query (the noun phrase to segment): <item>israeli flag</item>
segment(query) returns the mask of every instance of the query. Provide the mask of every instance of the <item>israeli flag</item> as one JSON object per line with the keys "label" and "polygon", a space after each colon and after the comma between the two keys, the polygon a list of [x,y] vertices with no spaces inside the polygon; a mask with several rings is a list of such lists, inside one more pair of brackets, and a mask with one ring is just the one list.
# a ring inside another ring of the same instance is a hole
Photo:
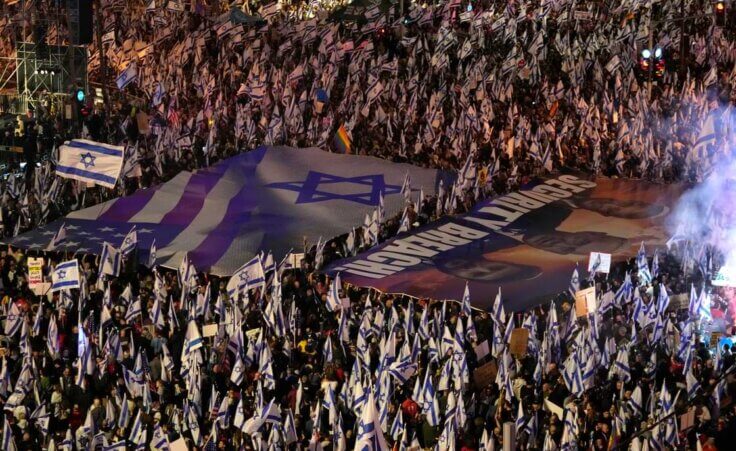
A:
{"label": "israeli flag", "polygon": [[51,291],[53,292],[65,289],[80,288],[78,260],[72,260],[61,263],[57,265],[52,274],[52,280]]}
{"label": "israeli flag", "polygon": [[53,237],[46,249],[52,251],[58,248],[62,244],[66,241],[67,237],[67,232],[64,224],[62,224],[59,230]]}
{"label": "israeli flag", "polygon": [[121,243],[120,251],[123,256],[127,256],[135,250],[137,246],[138,241],[137,236],[137,232],[134,226],[126,236],[122,244]]}
{"label": "israeli flag", "polygon": [[156,89],[152,98],[153,105],[156,106],[160,105],[162,102],[165,91],[161,82],[158,82],[157,85]]}
{"label": "israeli flag", "polygon": [[116,83],[119,90],[124,90],[127,85],[137,80],[137,68],[136,64],[130,64],[127,68],[120,73],[116,79]]}
{"label": "israeli flag", "polygon": [[114,188],[120,174],[123,165],[124,147],[110,145],[82,139],[67,142],[59,148],[59,159],[56,170],[58,176],[95,184],[108,188]]}
{"label": "israeli flag", "polygon": [[254,289],[265,286],[265,274],[259,257],[256,256],[236,271],[228,282],[227,287],[228,294],[231,296],[235,293],[240,291],[246,286],[250,289]]}
{"label": "israeli flag", "polygon": [[116,277],[120,275],[121,261],[121,252],[105,241],[101,254],[100,273],[110,275]]}

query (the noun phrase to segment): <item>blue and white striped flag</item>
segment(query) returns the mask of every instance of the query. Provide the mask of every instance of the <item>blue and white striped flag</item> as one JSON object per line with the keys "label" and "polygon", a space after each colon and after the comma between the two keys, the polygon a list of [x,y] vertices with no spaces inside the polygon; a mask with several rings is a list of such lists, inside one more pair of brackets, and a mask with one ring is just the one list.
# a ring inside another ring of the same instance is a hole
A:
{"label": "blue and white striped flag", "polygon": [[230,279],[227,285],[227,291],[230,296],[241,290],[246,286],[250,289],[260,288],[265,286],[265,274],[259,257],[257,255],[247,263],[239,268]]}
{"label": "blue and white striped flag", "polygon": [[100,273],[110,275],[116,277],[119,275],[121,267],[121,255],[120,251],[105,241],[102,249],[100,263]]}
{"label": "blue and white striped flag", "polygon": [[577,263],[571,277],[569,288],[570,295],[574,297],[576,292],[580,290],[580,284],[578,268]]}
{"label": "blue and white striped flag", "polygon": [[150,250],[149,253],[148,264],[147,266],[151,269],[155,267],[156,261],[156,257],[157,250],[156,245],[155,238],[154,238],[151,244]]}
{"label": "blue and white striped flag", "polygon": [[411,361],[410,356],[409,356],[399,361],[392,363],[388,368],[389,374],[395,378],[399,384],[403,385],[407,383],[417,370],[417,364]]}
{"label": "blue and white striped flag", "polygon": [[521,399],[519,401],[517,416],[515,423],[517,437],[523,432],[526,422],[526,418],[524,414],[523,403]]}
{"label": "blue and white striped flag", "polygon": [[639,282],[640,285],[648,285],[652,280],[652,275],[650,271],[644,246],[643,241],[637,254],[637,263]]}
{"label": "blue and white striped flag", "polygon": [[23,317],[16,303],[13,302],[6,317],[4,331],[7,336],[11,337],[15,335],[20,329],[23,323]]}
{"label": "blue and white striped flag", "polygon": [[134,63],[129,65],[126,69],[121,72],[116,79],[116,84],[119,90],[124,90],[127,85],[137,80],[137,67]]}
{"label": "blue and white striped flag", "polygon": [[461,309],[461,313],[468,317],[472,316],[472,311],[471,307],[470,298],[469,286],[466,281],[466,284],[462,300]]}
{"label": "blue and white striped flag", "polygon": [[15,442],[13,437],[13,433],[6,416],[4,420],[2,439],[2,451],[16,451],[16,447]]}
{"label": "blue and white striped flag", "polygon": [[368,399],[365,406],[362,410],[361,417],[359,423],[358,433],[356,438],[355,449],[370,451],[388,450],[389,447],[384,437],[378,415],[372,390],[369,390]]}
{"label": "blue and white striped flag", "polygon": [[45,250],[51,251],[55,250],[62,244],[66,241],[67,236],[65,224],[63,223],[58,231],[52,238],[52,239]]}
{"label": "blue and white striped flag", "polygon": [[126,451],[127,447],[126,440],[123,439],[116,442],[112,444],[105,446],[102,447],[103,451]]}
{"label": "blue and white striped flag", "polygon": [[126,257],[136,249],[138,241],[137,234],[136,230],[134,225],[133,228],[128,233],[124,239],[120,247],[120,251],[122,255]]}
{"label": "blue and white striped flag", "polygon": [[72,260],[63,262],[56,266],[52,274],[52,280],[51,291],[53,292],[65,289],[80,288],[80,283],[78,261],[76,260]]}
{"label": "blue and white striped flag", "polygon": [[128,406],[127,393],[125,393],[122,403],[120,415],[118,419],[117,424],[119,428],[123,429],[127,428],[127,426],[130,420],[130,412]]}
{"label": "blue and white striped flag", "polygon": [[341,282],[340,273],[338,272],[335,277],[327,294],[326,305],[327,309],[333,312],[335,312],[341,309],[341,300],[339,295],[339,291],[341,288]]}
{"label": "blue and white striped flag", "polygon": [[67,142],[59,148],[59,160],[56,167],[56,174],[61,177],[73,179],[102,186],[108,188],[114,188],[121,172],[124,158],[124,147],[110,145],[82,139]]}
{"label": "blue and white striped flag", "polygon": [[160,422],[154,427],[152,439],[150,446],[152,450],[161,451],[169,449],[169,444],[168,440],[161,427]]}

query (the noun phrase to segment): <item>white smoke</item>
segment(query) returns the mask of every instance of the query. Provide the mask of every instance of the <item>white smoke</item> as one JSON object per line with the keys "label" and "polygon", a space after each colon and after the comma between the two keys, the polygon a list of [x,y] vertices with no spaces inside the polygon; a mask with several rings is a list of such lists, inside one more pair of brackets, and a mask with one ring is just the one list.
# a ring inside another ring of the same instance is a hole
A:
{"label": "white smoke", "polygon": [[673,241],[682,240],[688,240],[696,255],[689,256],[697,259],[702,253],[704,248],[709,252],[713,251],[720,256],[724,266],[736,268],[736,161],[727,161],[723,159],[703,182],[689,190],[680,198],[669,219],[670,231],[673,235]]}

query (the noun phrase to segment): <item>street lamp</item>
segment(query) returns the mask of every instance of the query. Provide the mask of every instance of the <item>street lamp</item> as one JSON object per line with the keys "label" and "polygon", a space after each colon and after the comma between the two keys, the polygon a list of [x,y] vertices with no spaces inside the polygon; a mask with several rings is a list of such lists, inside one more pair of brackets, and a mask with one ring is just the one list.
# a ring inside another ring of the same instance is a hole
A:
{"label": "street lamp", "polygon": [[717,26],[725,26],[726,6],[726,1],[717,1],[714,6],[715,14],[715,21]]}

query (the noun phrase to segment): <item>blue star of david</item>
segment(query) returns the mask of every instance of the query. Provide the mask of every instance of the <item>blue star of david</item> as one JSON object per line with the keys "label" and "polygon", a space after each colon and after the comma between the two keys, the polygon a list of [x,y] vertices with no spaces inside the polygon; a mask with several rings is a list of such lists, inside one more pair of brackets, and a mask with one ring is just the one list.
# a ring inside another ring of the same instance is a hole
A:
{"label": "blue star of david", "polygon": [[[343,200],[371,206],[378,206],[381,193],[385,196],[400,193],[402,187],[395,185],[390,185],[385,182],[383,174],[364,175],[353,177],[345,177],[313,171],[309,171],[305,181],[270,183],[268,187],[293,191],[298,193],[296,204],[323,202],[333,200]],[[341,184],[352,184],[367,187],[365,192],[350,194],[340,194],[320,189],[321,185],[335,186]]]}
{"label": "blue star of david", "polygon": [[57,273],[58,277],[62,279],[65,278],[66,272],[65,270],[59,270]]}
{"label": "blue star of david", "polygon": [[94,160],[95,162],[96,157],[92,155],[88,152],[89,153],[83,154],[81,156],[81,163],[84,164],[86,170],[87,168],[95,166]]}

